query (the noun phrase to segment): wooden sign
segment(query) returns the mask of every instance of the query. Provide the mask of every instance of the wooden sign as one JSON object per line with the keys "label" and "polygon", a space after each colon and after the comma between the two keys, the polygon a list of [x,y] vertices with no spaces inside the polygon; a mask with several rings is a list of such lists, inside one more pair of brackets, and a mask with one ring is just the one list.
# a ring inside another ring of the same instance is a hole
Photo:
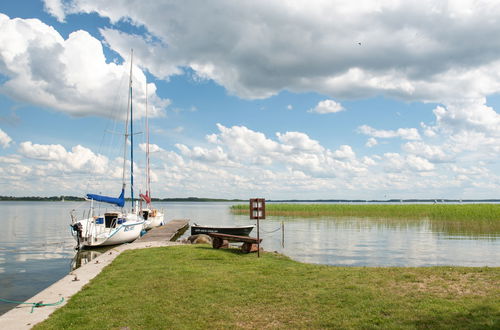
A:
{"label": "wooden sign", "polygon": [[263,198],[252,198],[254,199],[250,199],[250,219],[265,219],[265,199]]}

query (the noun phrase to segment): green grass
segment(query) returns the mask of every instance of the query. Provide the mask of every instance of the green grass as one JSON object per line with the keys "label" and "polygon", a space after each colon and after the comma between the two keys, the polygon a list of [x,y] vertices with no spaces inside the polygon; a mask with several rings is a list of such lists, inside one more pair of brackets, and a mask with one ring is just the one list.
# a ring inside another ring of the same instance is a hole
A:
{"label": "green grass", "polygon": [[259,259],[255,254],[242,254],[235,250],[215,250],[208,246],[180,246],[172,247],[126,251],[80,292],[70,299],[67,305],[58,310],[46,321],[38,325],[34,329],[175,329],[244,328],[248,329],[277,328],[391,329],[435,328],[440,329],[491,329],[500,327],[500,268],[431,267],[427,268],[378,268],[336,267],[298,263],[280,255],[263,253]]}
{"label": "green grass", "polygon": [[[496,221],[500,220],[500,204],[404,204],[400,205],[358,204],[278,204],[268,203],[266,206],[266,214],[270,216],[288,216],[311,217],[329,216],[342,217],[367,217],[390,218],[407,218],[416,219],[427,218],[431,220],[487,220]],[[249,210],[248,204],[239,204],[231,207],[232,212],[238,214],[248,214]]]}

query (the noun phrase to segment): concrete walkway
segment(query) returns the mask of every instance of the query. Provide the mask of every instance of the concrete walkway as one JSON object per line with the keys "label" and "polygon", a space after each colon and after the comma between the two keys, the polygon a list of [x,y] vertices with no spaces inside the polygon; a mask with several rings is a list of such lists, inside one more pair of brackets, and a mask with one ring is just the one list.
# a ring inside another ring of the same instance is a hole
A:
{"label": "concrete walkway", "polygon": [[[22,304],[0,316],[0,329],[29,329],[36,324],[45,320],[57,309],[65,305],[70,298],[92,279],[95,277],[121,253],[126,250],[177,245],[181,243],[171,242],[169,240],[176,235],[178,231],[185,229],[189,224],[189,220],[172,220],[164,226],[152,229],[146,235],[132,243],[128,244],[123,244],[112,248],[90,262],[75,270],[33,297],[27,300],[27,302],[38,302],[49,304],[57,302],[64,298],[64,300],[61,304],[54,306],[46,306],[34,308],[31,314],[32,305]],[[151,234],[155,234],[148,239],[142,239]]]}

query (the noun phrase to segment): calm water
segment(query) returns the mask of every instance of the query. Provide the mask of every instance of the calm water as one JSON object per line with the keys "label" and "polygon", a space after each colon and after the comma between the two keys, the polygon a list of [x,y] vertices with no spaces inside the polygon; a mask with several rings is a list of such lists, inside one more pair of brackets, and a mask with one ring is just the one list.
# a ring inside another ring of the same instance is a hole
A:
{"label": "calm water", "polygon": [[[298,261],[345,266],[427,266],[442,265],[477,266],[500,266],[500,226],[493,228],[456,223],[437,223],[424,219],[417,221],[351,218],[347,219],[311,219],[271,217],[260,222],[264,249],[283,253]],[[80,217],[87,204],[68,202],[0,202],[1,225],[0,238],[0,298],[24,301],[67,274],[76,265],[84,264],[101,252],[94,251],[77,254],[74,249],[75,243],[70,234],[69,226],[70,220],[69,211],[75,208]],[[229,214],[230,203],[162,203],[155,206],[166,209],[166,220],[185,218],[200,224],[224,225],[256,223],[246,217]],[[0,315],[14,306],[0,302]],[[284,222],[284,232],[280,229]],[[255,230],[251,236],[257,236]]]}

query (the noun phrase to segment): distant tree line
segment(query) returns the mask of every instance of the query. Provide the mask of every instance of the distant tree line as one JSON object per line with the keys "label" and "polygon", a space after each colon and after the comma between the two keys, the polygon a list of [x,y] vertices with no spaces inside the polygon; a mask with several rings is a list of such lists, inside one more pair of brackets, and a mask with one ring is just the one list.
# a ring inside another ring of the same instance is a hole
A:
{"label": "distant tree line", "polygon": [[[473,202],[499,203],[500,199],[400,199],[378,200],[369,200],[355,199],[351,200],[339,199],[324,199],[306,200],[290,199],[288,200],[266,200],[269,202],[308,203],[427,203],[431,202],[438,203],[475,203]],[[84,201],[84,197],[66,196],[54,196],[48,197],[30,196],[24,197],[4,196],[0,196],[0,201]],[[188,197],[186,198],[152,198],[152,202],[247,202],[249,199],[228,199],[208,198]],[[130,201],[130,198],[125,199]]]}
{"label": "distant tree line", "polygon": [[68,201],[84,201],[85,199],[81,197],[69,196],[53,196],[49,197],[29,196],[20,197],[8,196],[0,196],[0,201],[63,201],[61,200]]}
{"label": "distant tree line", "polygon": [[[53,196],[49,197],[29,196],[20,197],[8,196],[0,196],[0,201],[82,201],[86,200],[82,197],[68,196]],[[153,198],[152,201],[163,202],[217,202],[236,201],[236,202],[245,200],[233,199],[223,199],[207,198],[189,197],[187,198]],[[130,201],[130,198],[125,199]]]}

